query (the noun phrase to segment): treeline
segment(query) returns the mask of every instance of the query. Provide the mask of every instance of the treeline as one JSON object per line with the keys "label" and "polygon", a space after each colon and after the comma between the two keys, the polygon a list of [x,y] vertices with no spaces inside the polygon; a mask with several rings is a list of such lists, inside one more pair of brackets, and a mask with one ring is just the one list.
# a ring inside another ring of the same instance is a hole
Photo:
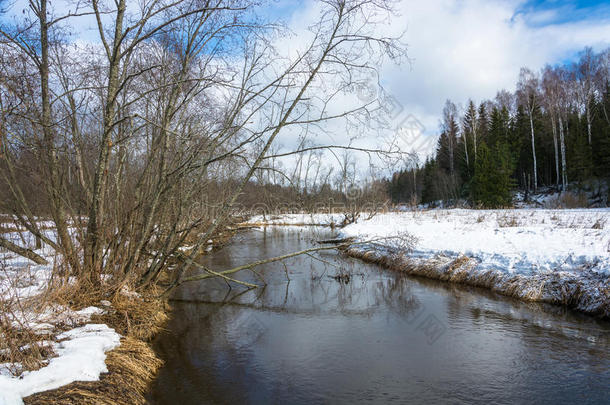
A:
{"label": "treeline", "polygon": [[522,67],[515,92],[499,91],[494,100],[486,100],[477,105],[470,99],[463,112],[450,100],[446,101],[441,122],[441,132],[435,154],[423,164],[394,173],[388,187],[393,202],[429,203],[441,201],[449,203],[465,199],[477,206],[490,207],[511,206],[513,193],[516,189],[523,190],[526,196],[541,187],[551,187],[559,191],[600,189],[610,179],[610,48],[596,54],[588,47],[579,54],[578,61],[571,64],[544,67],[539,74]]}

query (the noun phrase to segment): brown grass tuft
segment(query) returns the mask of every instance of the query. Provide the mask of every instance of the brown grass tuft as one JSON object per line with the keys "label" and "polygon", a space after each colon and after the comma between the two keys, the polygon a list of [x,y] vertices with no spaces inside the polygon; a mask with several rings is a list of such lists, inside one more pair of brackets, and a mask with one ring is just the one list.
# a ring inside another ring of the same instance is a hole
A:
{"label": "brown grass tuft", "polygon": [[604,228],[606,221],[605,219],[599,218],[598,218],[596,222],[593,224],[592,229],[604,229]]}
{"label": "brown grass tuft", "polygon": [[497,223],[499,227],[516,227],[520,226],[520,224],[516,215],[511,215],[505,214],[501,216],[498,216],[497,221]]}
{"label": "brown grass tuft", "polygon": [[[130,336],[143,341],[149,341],[160,331],[167,319],[167,303],[152,296],[145,296],[141,299],[128,297],[119,293],[112,302],[112,308],[108,313],[99,317],[99,321],[107,324],[120,334],[124,336]],[[94,316],[92,320],[96,320]]]}

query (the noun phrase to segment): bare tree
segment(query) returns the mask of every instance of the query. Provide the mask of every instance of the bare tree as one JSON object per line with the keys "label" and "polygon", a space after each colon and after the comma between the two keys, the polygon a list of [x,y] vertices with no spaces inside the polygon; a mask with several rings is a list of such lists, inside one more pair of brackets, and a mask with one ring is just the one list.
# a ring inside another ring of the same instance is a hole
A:
{"label": "bare tree", "polygon": [[[350,120],[360,125],[372,123],[379,105],[369,101],[340,111],[330,108],[339,95],[350,93],[365,72],[373,72],[387,59],[398,61],[406,54],[399,39],[377,35],[378,28],[393,12],[393,0],[319,0],[319,19],[310,27],[309,42],[296,53],[288,54],[274,44],[287,33],[286,28],[256,18],[258,2],[246,0],[161,1],[149,0],[138,2],[93,0],[75,5],[69,13],[57,14],[48,0],[31,0],[19,26],[1,25],[2,53],[19,61],[14,70],[3,65],[2,102],[3,165],[14,169],[26,150],[36,155],[45,175],[40,179],[57,234],[57,241],[46,240],[65,260],[69,271],[94,286],[100,286],[103,273],[112,274],[117,288],[127,283],[143,288],[155,282],[163,270],[172,269],[173,286],[179,284],[208,240],[231,219],[236,202],[250,181],[266,172],[286,178],[277,158],[305,154],[299,169],[306,188],[310,170],[319,151],[356,149],[370,154],[387,152],[344,145],[314,145],[304,142],[294,150],[281,153],[274,147],[279,134],[290,128],[321,128],[330,120]],[[42,237],[29,199],[20,187],[16,170],[2,171],[6,182],[11,185],[7,203],[17,220],[33,234]],[[91,18],[98,28],[98,44],[80,49],[63,36],[63,28],[76,16]],[[315,176],[324,184],[333,172],[317,169]],[[187,239],[192,245],[191,255],[177,254]],[[218,187],[218,179],[223,179],[231,187]]]}
{"label": "bare tree", "polygon": [[591,130],[592,120],[592,106],[594,101],[595,93],[594,79],[598,68],[598,59],[591,47],[586,47],[580,54],[579,60],[573,68],[574,81],[576,90],[576,95],[579,102],[582,107],[587,124],[588,142],[590,146],[592,142]]}
{"label": "bare tree", "polygon": [[443,110],[443,114],[441,126],[442,130],[446,133],[449,156],[449,161],[450,173],[453,177],[455,170],[455,151],[457,144],[457,138],[459,130],[457,108],[454,103],[449,100],[446,100]]}
{"label": "bare tree", "polygon": [[[610,84],[610,49],[607,49],[598,55],[598,66],[595,78],[595,83],[598,95],[602,95],[605,94],[607,88]],[[606,103],[600,103],[603,115],[603,117],[608,125],[610,125],[610,113],[607,109]]]}
{"label": "bare tree", "polygon": [[556,185],[559,186],[561,177],[560,175],[559,162],[558,133],[557,126],[559,95],[559,91],[558,87],[559,83],[554,72],[553,68],[547,65],[543,70],[542,75],[542,79],[543,101],[551,120],[555,161],[556,181]]}
{"label": "bare tree", "polygon": [[565,191],[568,185],[567,173],[566,142],[565,143],[567,119],[571,106],[571,85],[570,74],[568,70],[562,67],[554,67],[546,66],[543,71],[542,86],[545,105],[551,118],[555,156],[555,162],[557,178],[557,184],[561,183],[561,189]]}
{"label": "bare tree", "polygon": [[534,113],[538,105],[538,91],[539,83],[537,75],[527,68],[521,68],[519,78],[517,85],[517,96],[520,102],[525,108],[530,122],[533,165],[534,189],[535,191],[538,185],[537,166],[535,142],[534,121]]}

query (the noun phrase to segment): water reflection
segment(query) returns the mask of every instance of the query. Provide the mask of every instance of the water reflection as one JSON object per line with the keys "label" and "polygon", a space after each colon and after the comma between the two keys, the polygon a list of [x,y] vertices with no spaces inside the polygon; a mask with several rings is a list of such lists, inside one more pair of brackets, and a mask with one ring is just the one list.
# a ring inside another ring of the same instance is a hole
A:
{"label": "water reflection", "polygon": [[[329,252],[315,256],[294,258],[283,264],[273,263],[258,270],[267,282],[267,287],[246,291],[241,287],[227,288],[227,283],[219,280],[186,286],[176,293],[172,322],[156,344],[166,363],[151,394],[151,401],[161,404],[240,403],[287,403],[388,402],[514,403],[572,401],[599,403],[606,401],[610,370],[610,325],[560,308],[522,302],[498,296],[488,291],[410,277],[387,271]],[[300,230],[268,230],[264,233],[254,231],[241,235],[235,243],[204,259],[205,265],[221,270],[255,260],[309,247],[316,239],[330,236]],[[342,272],[351,274],[349,283],[339,283],[331,277]],[[243,273],[238,276],[249,282],[261,282],[254,274]]]}

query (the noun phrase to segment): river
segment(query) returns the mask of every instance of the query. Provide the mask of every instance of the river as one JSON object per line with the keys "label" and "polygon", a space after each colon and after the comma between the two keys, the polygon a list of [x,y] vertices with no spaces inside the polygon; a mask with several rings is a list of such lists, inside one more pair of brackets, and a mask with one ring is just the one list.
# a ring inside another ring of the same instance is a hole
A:
{"label": "river", "polygon": [[[229,287],[221,280],[198,282],[182,286],[173,297],[171,320],[155,342],[156,349],[165,362],[149,396],[152,404],[228,404],[399,403],[507,404],[522,403],[610,403],[610,322],[603,321],[556,306],[520,302],[485,290],[407,276],[328,251],[287,260],[263,266],[258,270],[268,286],[244,292],[244,286]],[[315,246],[315,240],[332,236],[329,229],[302,227],[253,230],[238,234],[228,246],[201,259],[203,264],[218,271],[253,261]],[[244,281],[261,284],[259,277],[248,271],[235,276]],[[350,274],[349,281],[332,278],[338,274]]]}

